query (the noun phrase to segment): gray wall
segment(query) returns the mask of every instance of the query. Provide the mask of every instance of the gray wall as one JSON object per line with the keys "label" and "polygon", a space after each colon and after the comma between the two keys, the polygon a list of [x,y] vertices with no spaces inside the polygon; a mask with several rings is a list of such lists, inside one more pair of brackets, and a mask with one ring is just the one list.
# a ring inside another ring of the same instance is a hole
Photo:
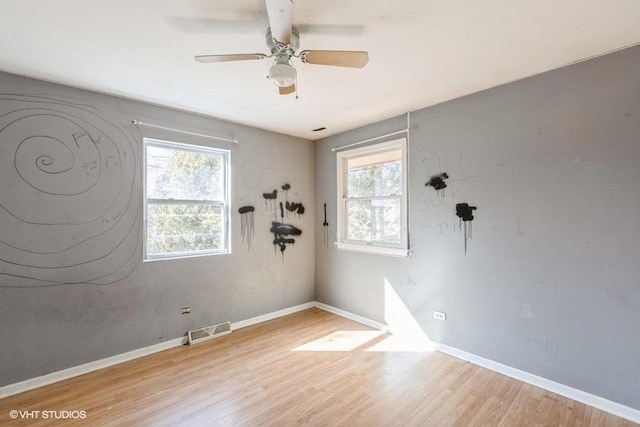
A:
{"label": "gray wall", "polygon": [[[0,330],[0,386],[9,384],[183,336],[187,330],[228,320],[238,321],[310,301],[314,298],[314,206],[313,145],[308,141],[158,107],[0,73]],[[231,150],[231,220],[232,254],[148,262],[142,262],[142,181],[141,140],[145,136],[203,145],[214,145]],[[304,231],[283,256],[274,250],[273,236],[269,231],[274,212],[266,208],[261,194],[290,183],[288,200],[304,203],[306,213],[289,221]],[[238,137],[239,145],[176,133],[134,127],[131,119],[208,134]],[[241,239],[239,206],[255,205],[255,234],[251,248]],[[190,305],[192,314],[180,315],[180,308]]]}
{"label": "gray wall", "polygon": [[[385,279],[392,287],[429,338],[475,354],[623,404],[640,410],[640,339],[640,78],[640,47],[636,47],[411,113],[410,120],[409,187],[411,258],[401,259],[342,251],[322,245],[320,220],[316,224],[316,300],[378,321],[385,322]],[[407,120],[402,116],[316,142],[316,207],[328,202],[331,236],[335,235],[336,177],[335,154],[329,149],[404,128]],[[455,210],[456,203],[468,203],[477,208],[466,255],[463,236]],[[424,185],[430,176],[443,172],[450,176],[444,194]],[[447,322],[434,320],[433,310],[446,311]]]}

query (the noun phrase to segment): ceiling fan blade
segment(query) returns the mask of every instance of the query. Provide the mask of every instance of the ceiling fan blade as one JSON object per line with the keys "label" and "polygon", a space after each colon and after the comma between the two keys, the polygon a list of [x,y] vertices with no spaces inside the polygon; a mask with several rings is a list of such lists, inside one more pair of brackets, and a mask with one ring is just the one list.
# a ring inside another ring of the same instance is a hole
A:
{"label": "ceiling fan blade", "polygon": [[295,92],[296,88],[294,83],[293,85],[286,87],[279,87],[279,94],[282,95],[287,95]]}
{"label": "ceiling fan blade", "polygon": [[292,0],[266,0],[266,6],[272,37],[278,42],[285,45],[289,44],[291,40],[293,4]]}
{"label": "ceiling fan blade", "polygon": [[369,59],[367,51],[346,51],[324,50],[306,50],[301,52],[300,57],[303,63],[313,64],[335,66],[355,68],[362,68],[367,64]]}
{"label": "ceiling fan blade", "polygon": [[234,54],[212,55],[202,55],[194,57],[195,61],[203,63],[230,62],[235,61],[254,60],[258,60],[263,59],[268,57],[267,55],[259,53],[249,53],[247,54]]}

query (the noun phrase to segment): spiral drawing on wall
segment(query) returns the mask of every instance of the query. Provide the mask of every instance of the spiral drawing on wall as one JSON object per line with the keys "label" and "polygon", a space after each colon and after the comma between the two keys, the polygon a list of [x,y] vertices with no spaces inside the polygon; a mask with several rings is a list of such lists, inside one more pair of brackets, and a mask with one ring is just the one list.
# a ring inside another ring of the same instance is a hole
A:
{"label": "spiral drawing on wall", "polygon": [[98,285],[110,284],[122,279],[131,273],[140,260],[140,187],[137,140],[125,125],[90,106],[67,98],[0,94],[0,286],[11,287],[45,286],[82,283]]}

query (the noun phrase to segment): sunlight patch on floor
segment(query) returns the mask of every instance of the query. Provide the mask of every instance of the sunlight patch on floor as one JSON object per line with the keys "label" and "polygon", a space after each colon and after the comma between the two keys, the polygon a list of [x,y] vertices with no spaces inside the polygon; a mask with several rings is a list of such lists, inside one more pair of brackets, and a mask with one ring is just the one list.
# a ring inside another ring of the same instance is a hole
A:
{"label": "sunlight patch on floor", "polygon": [[384,289],[385,321],[391,333],[375,330],[342,330],[333,332],[323,337],[294,348],[290,351],[341,352],[345,352],[357,350],[371,352],[434,352],[436,346],[432,343],[388,280],[385,277]]}

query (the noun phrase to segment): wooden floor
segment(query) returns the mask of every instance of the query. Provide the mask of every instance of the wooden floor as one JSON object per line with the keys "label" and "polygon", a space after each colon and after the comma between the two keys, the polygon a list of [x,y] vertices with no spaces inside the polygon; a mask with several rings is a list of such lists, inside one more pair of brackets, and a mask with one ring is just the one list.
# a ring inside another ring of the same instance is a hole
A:
{"label": "wooden floor", "polygon": [[[631,426],[635,424],[571,400],[434,351],[397,351],[391,337],[362,325],[317,309],[310,310],[235,331],[229,335],[195,345],[176,348],[0,400],[0,425],[30,425],[153,426],[174,425],[197,426],[281,426],[304,425],[341,426]],[[56,411],[28,419],[10,420],[10,410],[25,411]],[[61,411],[84,411],[86,419],[55,421],[50,418],[65,416]]]}

